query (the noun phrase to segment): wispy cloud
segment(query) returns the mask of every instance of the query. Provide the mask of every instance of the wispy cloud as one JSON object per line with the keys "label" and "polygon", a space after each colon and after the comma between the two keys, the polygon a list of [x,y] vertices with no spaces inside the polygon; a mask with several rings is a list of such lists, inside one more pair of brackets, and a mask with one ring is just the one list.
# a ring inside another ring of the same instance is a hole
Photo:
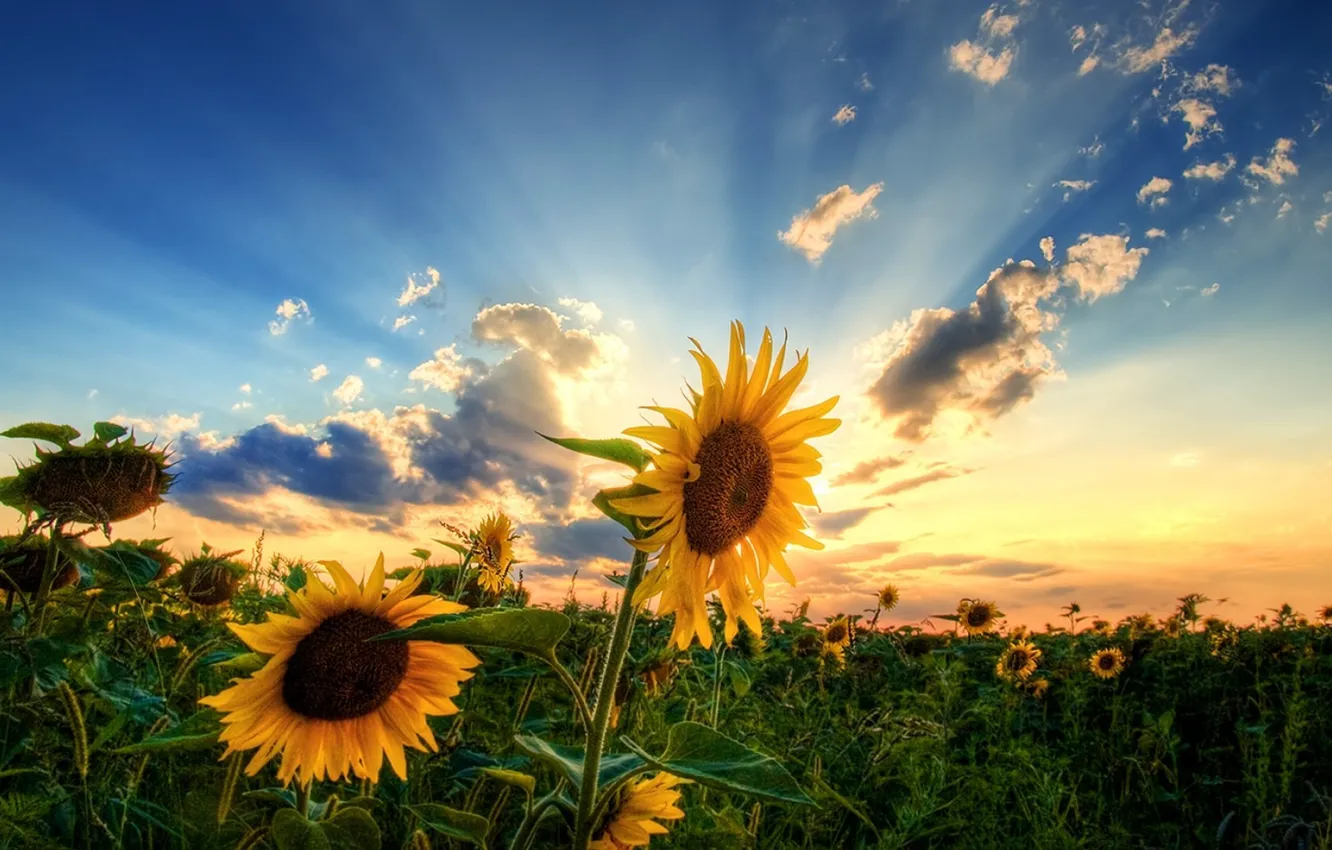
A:
{"label": "wispy cloud", "polygon": [[310,382],[318,382],[329,375],[329,368],[324,364],[319,364],[310,370]]}
{"label": "wispy cloud", "polygon": [[585,326],[591,326],[600,322],[603,317],[603,312],[594,302],[584,301],[569,297],[558,298],[558,304],[563,307],[572,310]]}
{"label": "wispy cloud", "polygon": [[856,117],[856,107],[848,104],[843,104],[832,117],[831,121],[839,126],[843,126],[853,121]]}
{"label": "wispy cloud", "polygon": [[831,246],[836,232],[846,225],[861,218],[870,219],[877,217],[877,212],[871,204],[883,189],[885,185],[881,182],[869,186],[857,193],[848,185],[843,185],[832,191],[819,197],[812,209],[808,209],[793,217],[790,228],[778,233],[779,240],[801,253],[811,262],[818,262]]}
{"label": "wispy cloud", "polygon": [[1182,173],[1186,179],[1209,179],[1215,181],[1220,181],[1236,166],[1236,159],[1233,154],[1227,154],[1223,159],[1207,163],[1197,162]]}
{"label": "wispy cloud", "polygon": [[1293,139],[1283,137],[1278,139],[1273,146],[1268,157],[1264,160],[1259,157],[1254,157],[1245,170],[1249,173],[1266,180],[1270,183],[1279,185],[1284,184],[1287,178],[1298,175],[1298,165],[1291,159],[1290,155],[1296,145]]}
{"label": "wispy cloud", "polygon": [[427,297],[440,286],[440,274],[434,267],[427,267],[425,274],[413,274],[408,277],[406,285],[397,300],[398,306],[404,307]]}
{"label": "wispy cloud", "polygon": [[304,299],[288,299],[283,300],[277,307],[274,313],[279,317],[269,322],[269,333],[276,336],[285,334],[293,323],[303,321],[308,323],[313,321],[313,315],[308,305]]}
{"label": "wispy cloud", "polygon": [[1222,132],[1222,125],[1216,120],[1217,110],[1210,104],[1195,98],[1186,98],[1173,105],[1172,110],[1180,113],[1190,129],[1185,138],[1184,150],[1187,150],[1202,141],[1204,136]]}
{"label": "wispy cloud", "polygon": [[875,491],[873,495],[877,497],[888,497],[919,488],[928,484],[959,477],[970,473],[974,470],[949,467],[943,467],[926,473],[897,481]]}
{"label": "wispy cloud", "polygon": [[900,467],[906,463],[910,453],[886,456],[860,462],[851,470],[841,474],[832,479],[830,485],[836,487],[853,484],[865,484],[872,483],[885,471]]}
{"label": "wispy cloud", "polygon": [[359,399],[364,389],[364,381],[357,375],[348,375],[344,380],[332,393],[333,397],[343,406],[349,406]]}
{"label": "wispy cloud", "polygon": [[1127,48],[1120,57],[1120,66],[1126,73],[1139,73],[1158,66],[1193,43],[1197,35],[1197,29],[1189,28],[1177,33],[1168,25],[1159,30],[1150,46],[1132,46]]}
{"label": "wispy cloud", "polygon": [[1147,203],[1154,208],[1168,203],[1167,194],[1173,185],[1172,181],[1167,178],[1157,176],[1150,180],[1139,189],[1136,196],[1139,203]]}

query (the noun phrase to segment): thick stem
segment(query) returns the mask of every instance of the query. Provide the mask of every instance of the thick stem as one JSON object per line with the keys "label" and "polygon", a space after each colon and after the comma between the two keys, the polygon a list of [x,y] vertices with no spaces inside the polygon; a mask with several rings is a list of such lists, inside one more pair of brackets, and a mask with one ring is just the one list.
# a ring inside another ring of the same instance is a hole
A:
{"label": "thick stem", "polygon": [[558,791],[558,786],[556,791],[545,797],[529,803],[528,810],[510,846],[511,850],[527,850],[535,838],[537,828],[543,816],[548,808],[555,804]]}
{"label": "thick stem", "polygon": [[595,824],[592,816],[596,808],[600,766],[620,671],[631,640],[635,609],[633,595],[644,575],[647,559],[647,553],[636,551],[626,582],[615,624],[609,639],[608,649],[598,685],[592,722],[587,732],[582,784],[578,800],[578,808],[573,846],[574,850],[587,850]]}
{"label": "thick stem", "polygon": [[46,561],[33,606],[32,618],[28,624],[30,629],[35,629],[35,633],[40,636],[44,629],[47,600],[56,576],[56,567],[59,552],[58,541],[60,534],[60,529],[58,525],[52,528],[49,540]]}
{"label": "thick stem", "polygon": [[458,602],[460,599],[466,586],[466,581],[471,558],[470,550],[460,563],[455,582],[455,587],[452,594],[451,601]]}
{"label": "thick stem", "polygon": [[540,658],[547,663],[570,692],[573,697],[577,713],[585,729],[590,729],[592,724],[592,712],[578,683],[564,665],[560,662],[553,652]]}
{"label": "thick stem", "polygon": [[308,818],[309,814],[309,804],[312,780],[308,781],[301,781],[298,778],[298,783],[296,789],[296,808],[302,817]]}

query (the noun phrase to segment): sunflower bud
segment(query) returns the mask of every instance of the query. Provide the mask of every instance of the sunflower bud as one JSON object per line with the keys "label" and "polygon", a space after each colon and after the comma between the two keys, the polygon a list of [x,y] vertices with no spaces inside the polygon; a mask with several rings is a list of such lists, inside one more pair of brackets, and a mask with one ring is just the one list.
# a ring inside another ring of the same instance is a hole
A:
{"label": "sunflower bud", "polygon": [[234,595],[247,572],[247,567],[239,562],[226,560],[236,552],[201,555],[185,561],[178,574],[179,583],[186,598],[192,603],[202,606],[216,606],[228,602]]}

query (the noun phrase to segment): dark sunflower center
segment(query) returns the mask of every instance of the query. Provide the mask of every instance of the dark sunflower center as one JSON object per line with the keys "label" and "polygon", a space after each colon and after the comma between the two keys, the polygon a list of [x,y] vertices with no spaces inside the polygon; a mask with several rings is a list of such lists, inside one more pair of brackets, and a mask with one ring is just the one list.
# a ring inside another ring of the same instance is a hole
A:
{"label": "dark sunflower center", "polygon": [[1099,663],[1101,668],[1107,670],[1113,669],[1115,665],[1115,658],[1110,655],[1102,655]]}
{"label": "dark sunflower center", "polygon": [[1030,656],[1023,650],[1012,650],[1009,655],[1008,668],[1013,671],[1019,671],[1026,667]]}
{"label": "dark sunflower center", "polygon": [[990,613],[987,607],[976,606],[968,610],[967,617],[967,622],[969,626],[978,627],[986,625],[990,619]]}
{"label": "dark sunflower center", "polygon": [[408,668],[408,647],[404,641],[365,642],[370,638],[392,630],[394,626],[387,620],[356,610],[349,610],[326,620],[300,642],[288,662],[283,681],[283,700],[290,709],[308,718],[328,720],[347,720],[363,716],[376,710],[393,694],[405,676]]}
{"label": "dark sunflower center", "polygon": [[714,556],[734,545],[755,526],[767,504],[773,484],[773,463],[767,444],[758,428],[752,425],[725,422],[703,439],[696,460],[700,468],[699,479],[684,484],[684,509],[686,538],[692,550]]}
{"label": "dark sunflower center", "polygon": [[839,643],[847,637],[847,632],[845,626],[839,625],[830,626],[827,632],[826,639],[830,642]]}

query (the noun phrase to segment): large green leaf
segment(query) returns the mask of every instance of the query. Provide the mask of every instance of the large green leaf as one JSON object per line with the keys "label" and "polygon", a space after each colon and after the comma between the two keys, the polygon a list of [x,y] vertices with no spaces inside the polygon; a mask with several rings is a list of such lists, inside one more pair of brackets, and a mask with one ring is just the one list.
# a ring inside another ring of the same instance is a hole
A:
{"label": "large green leaf", "polygon": [[380,850],[382,843],[379,827],[368,811],[358,807],[341,807],[327,820],[311,821],[293,809],[281,809],[273,816],[270,837],[277,850]]}
{"label": "large green leaf", "polygon": [[540,608],[484,608],[426,618],[409,627],[385,633],[370,640],[397,640],[401,639],[424,640],[442,643],[497,647],[526,652],[543,657],[551,655],[555,647],[570,627],[570,619],[562,613]]}
{"label": "large green leaf", "polygon": [[423,803],[408,807],[420,820],[423,825],[442,834],[484,848],[486,844],[486,837],[490,829],[490,823],[485,817],[434,803]]}
{"label": "large green leaf", "polygon": [[649,456],[638,444],[629,439],[619,438],[592,440],[577,438],[557,438],[538,434],[551,442],[578,453],[619,463],[641,472],[646,468],[650,461]]}
{"label": "large green leaf", "polygon": [[637,518],[628,515],[618,510],[610,504],[614,501],[657,493],[653,489],[640,484],[634,484],[626,487],[605,489],[599,492],[593,499],[593,504],[607,516],[629,530],[635,539],[648,536],[649,532],[643,530]]}
{"label": "large green leaf", "polygon": [[[584,752],[581,748],[568,747],[550,743],[535,735],[519,734],[514,737],[515,744],[530,756],[552,767],[570,782],[576,790],[582,787]],[[645,767],[647,763],[640,755],[633,753],[608,753],[603,755],[598,772],[599,786],[603,788],[631,773]]]}
{"label": "large green leaf", "polygon": [[113,751],[119,754],[190,750],[210,748],[216,744],[221,731],[220,715],[212,709],[204,709],[176,725],[136,743],[125,746]]}
{"label": "large green leaf", "polygon": [[786,802],[813,805],[813,801],[807,796],[787,770],[776,759],[753,750],[705,725],[690,721],[673,724],[668,733],[666,752],[661,757],[653,757],[627,738],[621,738],[622,743],[643,758],[652,767],[717,788],[742,792],[754,796]]}
{"label": "large green leaf", "polygon": [[128,433],[128,429],[118,424],[110,422],[101,421],[94,423],[94,432],[96,439],[105,443],[109,443],[124,436]]}
{"label": "large green leaf", "polygon": [[[126,582],[135,587],[142,587],[157,577],[162,569],[161,564],[128,543],[118,541],[107,546],[99,547],[82,547],[82,557],[74,556],[81,562],[87,564],[92,571],[113,582]],[[71,544],[81,545],[71,540]]]}
{"label": "large green leaf", "polygon": [[68,425],[61,425],[39,422],[32,422],[16,426],[0,433],[0,436],[15,439],[34,439],[55,444],[63,448],[68,448],[73,440],[77,439],[81,435],[78,430]]}

